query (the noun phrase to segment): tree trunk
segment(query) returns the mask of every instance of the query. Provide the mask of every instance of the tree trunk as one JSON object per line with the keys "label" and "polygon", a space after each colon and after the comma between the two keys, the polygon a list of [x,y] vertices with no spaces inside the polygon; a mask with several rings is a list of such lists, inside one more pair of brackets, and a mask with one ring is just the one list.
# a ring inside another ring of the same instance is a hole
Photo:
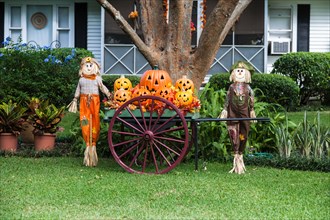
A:
{"label": "tree trunk", "polygon": [[147,60],[151,66],[158,65],[160,69],[166,70],[171,76],[173,83],[184,75],[193,80],[196,89],[199,89],[213,61],[215,56],[227,34],[241,14],[252,0],[219,0],[209,17],[200,38],[197,48],[191,49],[191,31],[190,26],[193,2],[190,0],[170,0],[168,7],[168,16],[166,16],[166,10],[164,10],[163,1],[157,0],[153,1],[147,0],[140,0],[139,3],[141,26],[144,41],[137,35],[135,31],[113,6],[106,0],[96,0],[114,19],[126,34],[128,34],[132,41]]}

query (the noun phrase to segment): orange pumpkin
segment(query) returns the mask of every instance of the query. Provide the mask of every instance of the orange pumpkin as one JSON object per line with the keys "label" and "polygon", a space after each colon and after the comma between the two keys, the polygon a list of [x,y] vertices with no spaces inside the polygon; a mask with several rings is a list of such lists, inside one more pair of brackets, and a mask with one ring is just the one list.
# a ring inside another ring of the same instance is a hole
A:
{"label": "orange pumpkin", "polygon": [[172,81],[169,75],[166,71],[158,69],[158,66],[154,66],[153,70],[149,70],[145,72],[142,76],[140,80],[140,86],[143,86],[152,93],[156,92],[159,89],[163,87],[166,87],[170,82],[172,85]]}
{"label": "orange pumpkin", "polygon": [[131,99],[131,92],[126,90],[122,88],[120,88],[120,89],[116,91],[114,95],[114,99],[115,103],[119,105],[120,106],[122,105],[127,101]]}
{"label": "orange pumpkin", "polygon": [[182,78],[178,79],[175,84],[175,88],[180,91],[185,91],[189,90],[194,91],[194,84],[192,80],[188,79],[186,75],[183,75]]}
{"label": "orange pumpkin", "polygon": [[173,101],[174,97],[174,92],[172,88],[170,87],[163,87],[159,89],[158,89],[156,93],[156,96],[169,100],[169,101]]}
{"label": "orange pumpkin", "polygon": [[[133,98],[140,96],[151,95],[150,91],[145,88],[144,86],[138,86],[140,85],[136,86],[133,90],[132,97]],[[138,102],[133,102],[134,105],[138,105]],[[146,103],[142,102],[141,102],[143,106]]]}
{"label": "orange pumpkin", "polygon": [[181,91],[177,92],[175,96],[176,100],[176,103],[178,103],[179,107],[185,107],[191,104],[193,100],[193,92],[190,90],[186,90],[188,91]]}
{"label": "orange pumpkin", "polygon": [[115,92],[121,88],[123,88],[125,90],[130,90],[132,88],[132,84],[130,80],[123,75],[121,75],[121,77],[116,80],[114,84],[114,90]]}

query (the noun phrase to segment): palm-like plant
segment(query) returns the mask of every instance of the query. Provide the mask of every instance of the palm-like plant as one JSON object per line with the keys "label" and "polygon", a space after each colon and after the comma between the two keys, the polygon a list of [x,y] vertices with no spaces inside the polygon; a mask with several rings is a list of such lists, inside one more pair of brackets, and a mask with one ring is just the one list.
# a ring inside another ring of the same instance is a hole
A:
{"label": "palm-like plant", "polygon": [[20,103],[15,103],[11,100],[7,103],[3,102],[0,106],[0,133],[12,133],[18,136],[23,129],[24,116],[25,116],[27,109],[27,108],[20,105]]}
{"label": "palm-like plant", "polygon": [[38,107],[34,109],[34,114],[29,115],[28,121],[33,125],[34,129],[33,133],[37,135],[41,135],[45,133],[56,133],[58,130],[58,125],[63,117],[64,115],[63,113],[65,109],[65,106],[58,108],[53,104],[49,104],[48,100],[44,101],[40,101]]}

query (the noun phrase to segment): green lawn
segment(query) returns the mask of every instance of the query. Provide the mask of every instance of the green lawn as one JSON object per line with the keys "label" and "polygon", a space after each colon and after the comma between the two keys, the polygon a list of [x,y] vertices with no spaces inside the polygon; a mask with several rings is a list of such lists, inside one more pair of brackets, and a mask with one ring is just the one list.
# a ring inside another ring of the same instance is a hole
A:
{"label": "green lawn", "polygon": [[[305,112],[303,111],[299,111],[301,112],[288,112],[288,118],[297,124],[303,121]],[[329,129],[330,127],[330,111],[320,111],[320,117],[321,125],[323,126],[327,126]],[[307,116],[307,120],[312,123],[314,123],[317,117],[317,111],[308,111],[306,112]]]}
{"label": "green lawn", "polygon": [[231,164],[208,164],[206,171],[195,172],[193,163],[181,164],[168,174],[160,175],[140,175],[127,173],[118,164],[107,158],[101,158],[98,166],[94,168],[82,166],[82,158],[58,157],[31,158],[9,157],[0,157],[0,219],[328,219],[330,208],[330,173],[282,170],[267,168],[248,166],[248,172],[244,175],[228,174]]}

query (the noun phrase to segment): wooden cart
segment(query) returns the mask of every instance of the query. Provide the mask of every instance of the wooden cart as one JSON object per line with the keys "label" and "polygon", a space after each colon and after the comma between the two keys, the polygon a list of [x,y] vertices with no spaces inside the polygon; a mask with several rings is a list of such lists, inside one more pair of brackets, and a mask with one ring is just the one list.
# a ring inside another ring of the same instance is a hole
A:
{"label": "wooden cart", "polygon": [[[195,147],[195,169],[198,169],[198,146],[197,142],[198,124],[202,122],[213,121],[244,120],[270,121],[266,118],[248,119],[229,119],[199,118],[195,115],[190,113],[185,114],[171,102],[160,97],[154,96],[139,96],[126,102],[120,107],[117,110],[113,109],[105,111],[105,121],[109,121],[108,142],[110,150],[117,163],[127,171],[133,173],[140,173],[161,174],[169,172],[179,164],[185,156],[193,144]],[[144,108],[145,103],[149,103],[148,112]],[[133,102],[137,109],[131,110]]]}

